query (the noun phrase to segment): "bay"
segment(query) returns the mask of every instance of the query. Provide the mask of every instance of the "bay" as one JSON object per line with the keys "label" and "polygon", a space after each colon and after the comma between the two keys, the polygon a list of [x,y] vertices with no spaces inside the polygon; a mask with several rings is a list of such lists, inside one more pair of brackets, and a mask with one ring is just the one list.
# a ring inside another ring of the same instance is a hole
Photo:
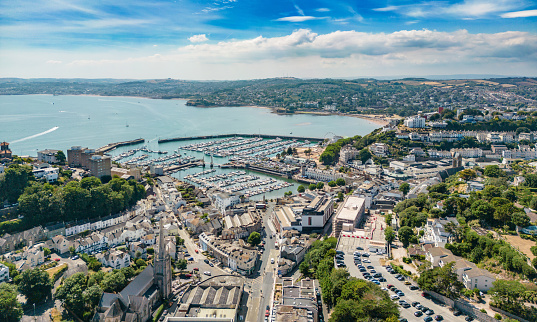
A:
{"label": "bay", "polygon": [[157,139],[162,138],[218,134],[251,133],[302,136],[323,138],[335,135],[344,136],[364,135],[379,127],[379,125],[359,118],[332,115],[324,116],[299,114],[295,115],[277,115],[267,108],[239,107],[202,108],[186,106],[186,100],[161,100],[131,97],[63,96],[41,95],[21,95],[19,96],[0,96],[0,141],[8,141],[14,154],[37,156],[37,150],[47,149],[60,149],[65,151],[73,145],[78,145],[96,148],[114,142],[144,138],[149,146],[158,148]]}
{"label": "bay", "polygon": [[[364,135],[381,126],[364,119],[334,115],[324,116],[300,114],[292,115],[279,115],[266,108],[238,107],[203,108],[186,106],[186,100],[159,100],[131,97],[63,96],[41,95],[22,95],[20,96],[0,96],[0,141],[8,141],[14,154],[36,156],[38,150],[49,149],[57,149],[65,151],[75,145],[92,148],[98,148],[109,143],[143,138],[147,141],[142,144],[120,147],[108,153],[113,156],[144,145],[154,150],[160,150],[169,152],[182,151],[183,156],[191,156],[209,162],[209,158],[202,153],[182,150],[182,146],[208,140],[195,140],[157,144],[160,138],[182,137],[221,134],[266,134],[324,138],[336,135],[344,136]],[[249,175],[256,175],[262,180],[271,177],[279,182],[283,181],[290,182],[292,186],[254,196],[252,200],[270,199],[282,196],[285,191],[295,191],[299,184],[292,180],[276,177],[261,173],[246,171]],[[171,176],[184,180],[185,176],[209,169],[197,167],[176,172]],[[228,173],[235,170],[218,168],[229,159],[225,158],[215,158],[215,172],[207,176]],[[160,157],[156,154],[151,154],[150,159]],[[132,158],[142,155],[142,152],[137,152]]]}

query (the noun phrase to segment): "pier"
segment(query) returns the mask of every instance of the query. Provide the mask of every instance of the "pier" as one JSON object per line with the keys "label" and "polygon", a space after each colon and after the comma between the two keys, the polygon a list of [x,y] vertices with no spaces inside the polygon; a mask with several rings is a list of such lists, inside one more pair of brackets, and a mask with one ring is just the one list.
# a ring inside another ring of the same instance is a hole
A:
{"label": "pier", "polygon": [[192,167],[202,166],[204,165],[204,161],[200,159],[196,160],[194,160],[187,163],[177,165],[173,165],[165,168],[163,169],[165,173],[175,172],[180,170]]}
{"label": "pier", "polygon": [[235,137],[254,138],[258,137],[266,139],[273,139],[278,138],[290,140],[306,141],[307,140],[313,142],[321,142],[325,140],[323,138],[303,137],[296,136],[282,135],[257,134],[256,134],[220,134],[216,135],[197,136],[187,137],[181,137],[162,139],[158,139],[158,144],[163,143],[179,141],[184,141],[205,139],[226,138],[231,137]]}
{"label": "pier", "polygon": [[111,143],[105,146],[101,147],[96,150],[96,153],[105,153],[110,151],[118,147],[132,145],[141,143],[145,143],[145,139],[141,138],[133,140],[120,142],[112,143]]}

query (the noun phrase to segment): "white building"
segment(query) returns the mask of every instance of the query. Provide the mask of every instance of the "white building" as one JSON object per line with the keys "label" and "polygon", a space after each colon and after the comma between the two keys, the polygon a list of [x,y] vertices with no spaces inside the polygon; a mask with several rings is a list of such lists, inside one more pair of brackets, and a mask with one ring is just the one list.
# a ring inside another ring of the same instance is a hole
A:
{"label": "white building", "polygon": [[45,168],[34,170],[31,172],[33,173],[35,178],[38,179],[42,179],[42,178],[47,182],[49,183],[57,181],[59,176],[59,170],[58,168],[48,167],[50,168]]}
{"label": "white building", "polygon": [[472,290],[476,288],[481,291],[488,291],[493,285],[493,283],[496,279],[491,273],[486,270],[478,268],[473,268],[462,273],[462,281],[466,288]]}
{"label": "white building", "polygon": [[336,237],[339,237],[339,235],[342,230],[349,231],[353,231],[354,229],[363,219],[365,211],[365,199],[360,197],[354,196],[347,196],[347,197],[344,203],[338,207],[337,212],[334,219],[333,226],[334,232]]}
{"label": "white building", "polygon": [[455,153],[459,153],[463,158],[478,158],[483,156],[483,150],[479,148],[468,148],[464,149],[460,148],[462,149],[451,149],[450,151],[453,156]]}
{"label": "white building", "polygon": [[344,174],[335,171],[335,169],[331,170],[322,170],[315,168],[302,168],[302,176],[307,178],[314,179],[314,180],[326,182],[333,181],[337,180],[339,178],[343,178]]}
{"label": "white building", "polygon": [[213,195],[212,195],[214,206],[221,211],[222,214],[224,214],[226,209],[240,203],[240,199],[238,194],[232,193],[218,193]]}
{"label": "white building", "polygon": [[331,196],[324,195],[319,195],[314,198],[307,207],[304,208],[302,212],[302,227],[306,229],[323,228],[332,215],[334,211],[334,202]]}
{"label": "white building", "polygon": [[51,163],[57,163],[58,161],[56,158],[56,153],[60,151],[59,150],[47,149],[46,150],[38,151],[37,154],[38,160],[42,162]]}
{"label": "white building", "polygon": [[96,257],[104,266],[111,267],[114,269],[119,269],[130,266],[131,256],[126,252],[117,250],[113,251],[108,251],[104,254],[100,253]]}
{"label": "white building", "polygon": [[425,128],[425,118],[424,118],[420,116],[413,116],[406,119],[405,118],[404,124],[406,127],[411,128]]}
{"label": "white building", "polygon": [[374,143],[370,145],[369,150],[375,155],[380,157],[384,157],[387,156],[388,152],[388,147],[386,144],[382,143]]}
{"label": "white building", "polygon": [[1,263],[0,264],[0,283],[3,282],[7,282],[9,279],[10,278],[9,273],[9,268]]}
{"label": "white building", "polygon": [[340,154],[339,161],[342,163],[347,163],[351,160],[355,158],[359,153],[359,152],[356,148],[347,146],[345,146],[340,150]]}

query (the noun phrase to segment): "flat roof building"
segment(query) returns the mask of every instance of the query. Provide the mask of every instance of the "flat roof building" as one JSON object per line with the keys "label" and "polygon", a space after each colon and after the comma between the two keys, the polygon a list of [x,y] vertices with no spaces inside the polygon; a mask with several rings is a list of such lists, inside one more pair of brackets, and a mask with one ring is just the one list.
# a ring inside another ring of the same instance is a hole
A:
{"label": "flat roof building", "polygon": [[365,211],[365,198],[354,196],[348,196],[343,204],[338,209],[336,215],[334,219],[333,226],[334,232],[336,237],[339,237],[340,232],[343,230],[349,230],[353,229],[360,224],[363,219]]}

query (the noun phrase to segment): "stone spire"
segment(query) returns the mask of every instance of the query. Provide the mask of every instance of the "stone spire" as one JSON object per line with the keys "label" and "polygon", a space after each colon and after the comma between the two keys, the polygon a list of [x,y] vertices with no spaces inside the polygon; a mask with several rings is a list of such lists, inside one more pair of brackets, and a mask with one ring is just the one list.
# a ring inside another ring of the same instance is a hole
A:
{"label": "stone spire", "polygon": [[159,222],[159,249],[158,258],[160,259],[164,259],[166,251],[165,250],[165,246],[163,224],[163,220],[161,217],[161,219]]}

